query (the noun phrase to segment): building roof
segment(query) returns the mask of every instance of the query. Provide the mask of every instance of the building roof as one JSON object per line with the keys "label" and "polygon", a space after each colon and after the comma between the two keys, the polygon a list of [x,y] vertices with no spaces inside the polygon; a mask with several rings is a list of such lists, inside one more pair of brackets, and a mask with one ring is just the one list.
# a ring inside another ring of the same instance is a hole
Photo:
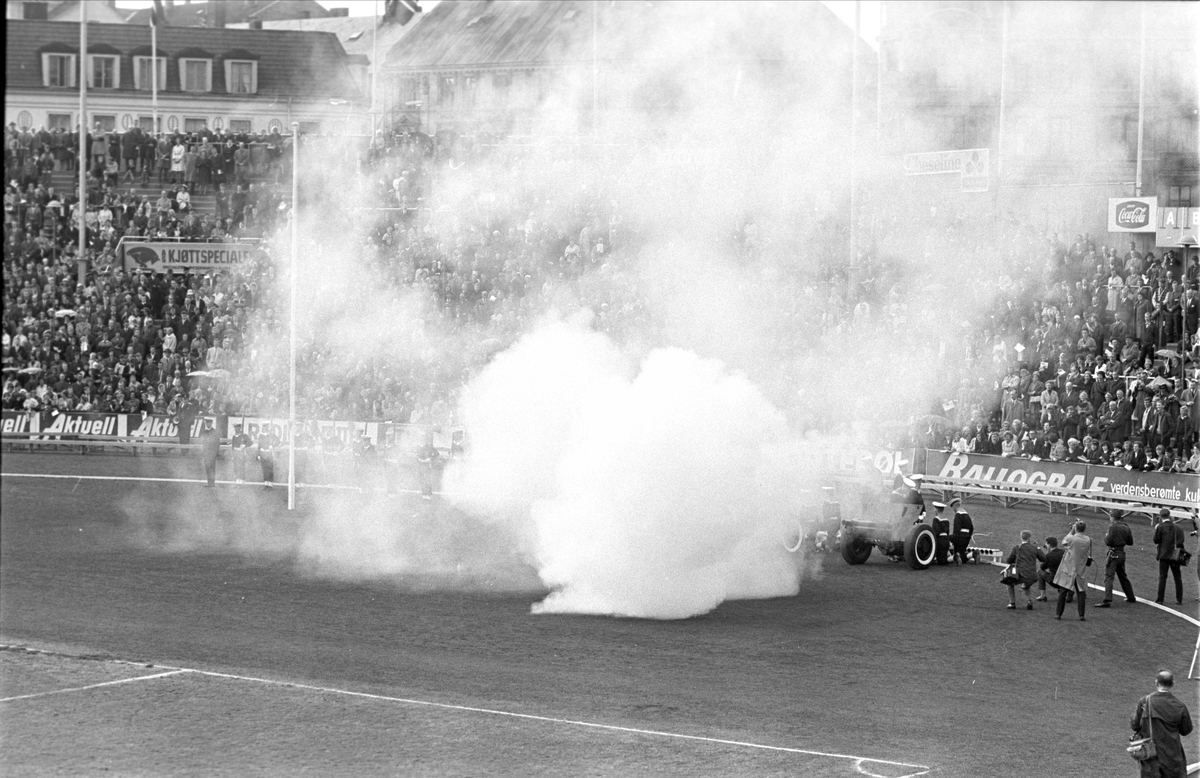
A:
{"label": "building roof", "polygon": [[[158,31],[158,48],[168,56],[166,84],[160,87],[160,94],[180,93],[178,54],[198,50],[211,54],[218,59],[242,59],[248,53],[258,60],[258,97],[293,98],[307,101],[333,98],[355,100],[363,97],[351,73],[346,52],[332,33],[266,30],[162,26]],[[79,31],[78,23],[8,20],[6,27],[6,90],[43,90],[41,51],[78,51]],[[117,93],[133,91],[133,55],[148,54],[152,35],[149,25],[115,24],[88,24],[88,45],[90,52],[105,46],[122,53],[120,83]],[[208,96],[225,95],[224,68],[216,64],[212,69],[212,91]]]}
{"label": "building roof", "polygon": [[[677,25],[710,16],[726,28],[721,31],[731,57],[773,60],[812,58],[813,46],[779,45],[789,39],[780,29],[793,33],[792,40],[849,43],[854,33],[821,3],[797,2],[784,3],[628,2],[607,3],[588,0],[458,0],[435,5],[409,35],[389,51],[384,66],[392,70],[487,67],[534,67],[592,59],[623,62],[680,57],[678,36],[668,34]],[[765,24],[777,32],[771,36],[760,35]],[[864,53],[874,54],[864,43]]]}
{"label": "building roof", "polygon": [[[225,25],[247,23],[254,20],[269,21],[292,19],[314,19],[330,16],[330,11],[313,0],[220,0],[220,4],[224,9]],[[167,25],[191,27],[198,26],[215,27],[213,11],[218,7],[213,0],[202,2],[191,2],[181,5],[162,2]],[[145,8],[129,12],[126,21],[132,24],[149,24],[152,8]]]}
{"label": "building roof", "polygon": [[[263,29],[282,30],[318,31],[335,34],[348,54],[371,56],[373,49],[378,49],[381,58],[417,25],[423,15],[415,18],[403,26],[395,23],[383,23],[375,30],[375,16],[339,17],[269,21],[263,23]],[[248,23],[229,26],[238,28],[249,27]],[[371,40],[374,31],[376,41]]]}

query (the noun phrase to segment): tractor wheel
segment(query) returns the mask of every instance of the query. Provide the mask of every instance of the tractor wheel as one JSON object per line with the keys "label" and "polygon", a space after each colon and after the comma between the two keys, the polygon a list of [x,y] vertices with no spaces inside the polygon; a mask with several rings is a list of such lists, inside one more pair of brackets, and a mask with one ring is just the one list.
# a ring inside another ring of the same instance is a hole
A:
{"label": "tractor wheel", "polygon": [[904,546],[904,556],[911,569],[918,570],[925,569],[933,562],[936,546],[936,541],[932,529],[929,525],[923,523],[912,526]]}
{"label": "tractor wheel", "polygon": [[853,536],[842,538],[840,551],[843,558],[849,565],[857,565],[865,563],[870,555],[872,549],[872,545],[861,537]]}

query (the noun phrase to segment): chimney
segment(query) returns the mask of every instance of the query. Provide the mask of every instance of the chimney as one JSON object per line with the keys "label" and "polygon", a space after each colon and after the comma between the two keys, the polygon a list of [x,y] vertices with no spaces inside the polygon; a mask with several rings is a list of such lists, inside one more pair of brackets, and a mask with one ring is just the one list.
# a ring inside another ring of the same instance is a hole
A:
{"label": "chimney", "polygon": [[249,22],[249,29],[259,30],[263,29],[263,23],[261,19],[254,19]]}
{"label": "chimney", "polygon": [[348,17],[350,9],[347,7],[336,7],[328,9],[329,13],[328,16],[332,18]]}
{"label": "chimney", "polygon": [[26,20],[39,20],[43,21],[48,20],[48,4],[40,0],[29,0],[24,3],[23,12],[23,18]]}
{"label": "chimney", "polygon": [[227,11],[226,4],[221,0],[210,0],[207,11],[212,13],[212,22],[211,26],[215,28],[225,28],[227,19],[226,17]]}

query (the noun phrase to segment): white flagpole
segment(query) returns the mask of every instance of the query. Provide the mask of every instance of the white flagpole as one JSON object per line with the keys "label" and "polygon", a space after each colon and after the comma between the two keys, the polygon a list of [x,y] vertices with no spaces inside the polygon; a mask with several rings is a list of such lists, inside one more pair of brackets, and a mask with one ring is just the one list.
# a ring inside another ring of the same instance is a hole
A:
{"label": "white flagpole", "polygon": [[288,510],[293,510],[295,506],[295,491],[296,391],[296,295],[298,268],[298,247],[299,241],[298,220],[298,180],[299,176],[298,161],[299,140],[298,131],[298,123],[292,122],[293,141],[292,196],[292,229],[291,233],[292,253],[290,273],[289,377],[289,444],[288,467]]}
{"label": "white flagpole", "polygon": [[156,10],[152,10],[151,22],[152,36],[151,56],[152,82],[152,133],[156,135],[158,132],[158,104],[157,95],[158,91],[157,66],[157,24],[153,15]]}
{"label": "white flagpole", "polygon": [[1137,155],[1135,177],[1135,197],[1141,197],[1142,193],[1144,118],[1145,66],[1146,58],[1145,11],[1144,3],[1140,8],[1140,45],[1139,78],[1138,119]]}
{"label": "white flagpole", "polygon": [[87,170],[90,163],[87,145],[88,126],[87,109],[87,79],[88,75],[87,44],[87,3],[80,3],[80,66],[78,72],[80,96],[79,111],[79,200],[77,205],[78,229],[77,272],[79,285],[86,283],[87,260],[86,253]]}

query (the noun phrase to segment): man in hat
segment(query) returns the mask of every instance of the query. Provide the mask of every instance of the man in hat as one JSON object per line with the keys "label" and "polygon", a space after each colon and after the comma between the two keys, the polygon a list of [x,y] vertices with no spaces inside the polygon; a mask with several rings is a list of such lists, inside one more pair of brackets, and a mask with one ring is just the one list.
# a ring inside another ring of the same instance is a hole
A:
{"label": "man in hat", "polygon": [[962,498],[955,497],[949,501],[948,506],[955,511],[951,531],[951,540],[955,562],[960,565],[968,562],[967,549],[973,537],[974,531],[973,522],[969,513],[962,508]]}
{"label": "man in hat", "polygon": [[1125,594],[1127,602],[1132,603],[1136,602],[1132,586],[1127,576],[1125,567],[1126,559],[1125,547],[1133,545],[1132,531],[1124,521],[1124,512],[1115,508],[1110,515],[1110,522],[1104,541],[1108,548],[1104,582],[1105,586],[1103,599],[1097,606],[1101,608],[1111,607],[1114,579],[1119,579],[1122,589]]}
{"label": "man in hat", "polygon": [[935,510],[935,514],[931,521],[931,525],[935,540],[935,548],[934,561],[939,565],[946,565],[948,561],[948,552],[950,545],[950,524],[943,515],[945,504],[934,500],[932,504]]}

